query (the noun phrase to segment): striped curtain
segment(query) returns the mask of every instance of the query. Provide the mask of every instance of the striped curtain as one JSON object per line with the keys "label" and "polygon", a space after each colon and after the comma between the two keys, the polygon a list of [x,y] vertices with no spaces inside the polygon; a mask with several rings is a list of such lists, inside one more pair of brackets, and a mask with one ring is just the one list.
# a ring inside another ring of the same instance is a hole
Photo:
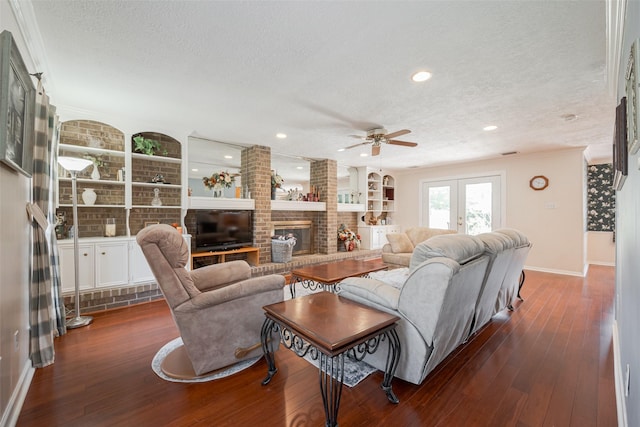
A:
{"label": "striped curtain", "polygon": [[[57,328],[53,311],[50,252],[48,247],[47,234],[48,229],[46,221],[32,221],[33,232],[32,265],[30,292],[30,356],[33,366],[38,368],[47,366],[54,362],[54,332]],[[33,196],[33,202],[46,217],[49,210],[50,175],[50,154],[53,133],[50,127],[50,111],[49,100],[40,81],[36,97],[35,142],[34,148],[32,184]]]}

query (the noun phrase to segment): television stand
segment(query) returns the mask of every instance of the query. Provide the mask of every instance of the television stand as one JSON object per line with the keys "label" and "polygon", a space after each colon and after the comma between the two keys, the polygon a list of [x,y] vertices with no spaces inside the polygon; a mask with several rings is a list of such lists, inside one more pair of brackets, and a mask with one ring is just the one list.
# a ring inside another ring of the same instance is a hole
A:
{"label": "television stand", "polygon": [[207,257],[218,257],[217,263],[225,263],[225,255],[232,254],[247,253],[247,262],[252,266],[259,266],[259,248],[255,247],[243,247],[234,249],[224,250],[203,252],[191,253],[191,270],[195,269],[194,268],[194,258]]}

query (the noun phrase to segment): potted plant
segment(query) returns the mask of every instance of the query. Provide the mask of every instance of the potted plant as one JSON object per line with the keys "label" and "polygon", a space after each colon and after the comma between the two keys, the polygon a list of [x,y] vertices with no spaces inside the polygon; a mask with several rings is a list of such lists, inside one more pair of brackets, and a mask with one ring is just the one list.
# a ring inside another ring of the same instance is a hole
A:
{"label": "potted plant", "polygon": [[168,153],[166,149],[162,149],[161,144],[156,140],[146,138],[140,134],[133,137],[134,145],[134,151],[144,154],[149,155],[153,155],[157,153],[161,153],[165,157]]}

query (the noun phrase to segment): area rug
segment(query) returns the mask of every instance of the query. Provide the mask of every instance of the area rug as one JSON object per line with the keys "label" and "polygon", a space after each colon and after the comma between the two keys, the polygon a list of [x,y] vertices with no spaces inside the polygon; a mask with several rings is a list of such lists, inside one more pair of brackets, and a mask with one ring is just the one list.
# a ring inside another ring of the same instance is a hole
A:
{"label": "area rug", "polygon": [[[358,361],[345,357],[344,362],[344,375],[343,384],[349,387],[354,387],[371,374],[377,370],[376,368],[362,361]],[[311,359],[309,355],[308,355],[303,358],[317,368],[320,361]]]}
{"label": "area rug", "polygon": [[152,369],[159,377],[167,381],[182,383],[194,383],[205,382],[223,378],[232,375],[245,369],[255,364],[262,356],[258,356],[253,358],[242,361],[225,369],[216,371],[208,375],[192,379],[179,379],[170,377],[164,374],[161,369],[162,360],[172,351],[183,344],[181,336],[166,344],[157,352],[152,361]]}

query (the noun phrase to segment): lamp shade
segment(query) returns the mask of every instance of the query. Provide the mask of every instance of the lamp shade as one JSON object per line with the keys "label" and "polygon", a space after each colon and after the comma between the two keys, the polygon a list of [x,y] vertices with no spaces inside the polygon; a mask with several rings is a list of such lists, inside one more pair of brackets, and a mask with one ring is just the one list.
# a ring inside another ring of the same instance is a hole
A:
{"label": "lamp shade", "polygon": [[91,160],[80,158],[62,156],[58,158],[58,163],[65,169],[70,172],[79,172],[81,171],[93,163]]}

